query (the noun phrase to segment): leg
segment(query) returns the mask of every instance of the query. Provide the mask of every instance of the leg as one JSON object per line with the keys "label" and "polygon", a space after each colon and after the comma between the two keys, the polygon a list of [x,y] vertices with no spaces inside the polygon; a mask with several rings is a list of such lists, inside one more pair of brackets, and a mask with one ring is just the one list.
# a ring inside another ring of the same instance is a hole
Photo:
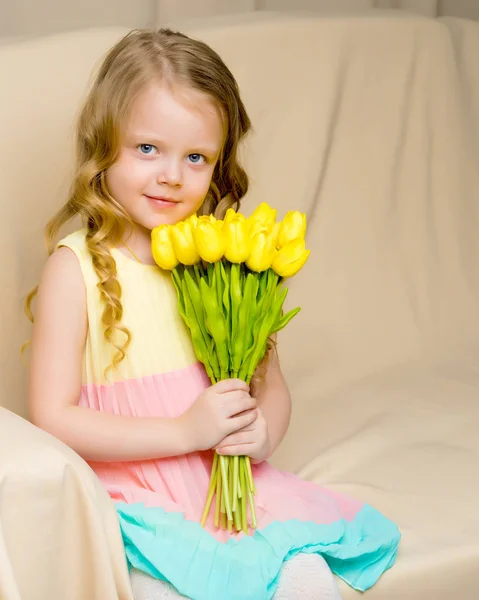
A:
{"label": "leg", "polygon": [[341,600],[341,596],[333,575],[324,558],[316,554],[300,554],[285,563],[281,572],[279,586],[274,596],[274,600]]}
{"label": "leg", "polygon": [[178,600],[186,598],[180,594],[169,584],[154,578],[139,570],[132,568],[130,572],[130,578],[133,594],[135,600]]}

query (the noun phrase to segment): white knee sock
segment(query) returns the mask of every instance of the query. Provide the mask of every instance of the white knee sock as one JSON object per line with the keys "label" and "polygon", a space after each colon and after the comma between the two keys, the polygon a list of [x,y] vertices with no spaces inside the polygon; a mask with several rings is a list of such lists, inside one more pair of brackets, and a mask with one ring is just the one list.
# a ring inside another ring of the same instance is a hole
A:
{"label": "white knee sock", "polygon": [[[279,586],[272,600],[341,600],[341,596],[335,580],[325,560],[319,555],[300,554],[284,564],[281,572]],[[185,598],[174,589],[170,584],[156,579],[139,570],[132,568],[130,574],[130,578],[133,594],[135,600],[180,600]]]}
{"label": "white knee sock", "polygon": [[152,577],[142,571],[132,568],[130,572],[130,579],[134,600],[178,600],[186,598],[179,593],[170,584]]}
{"label": "white knee sock", "polygon": [[300,554],[285,563],[282,569],[280,577],[279,586],[274,596],[273,600],[341,600],[341,595],[333,575],[324,558],[316,554]]}

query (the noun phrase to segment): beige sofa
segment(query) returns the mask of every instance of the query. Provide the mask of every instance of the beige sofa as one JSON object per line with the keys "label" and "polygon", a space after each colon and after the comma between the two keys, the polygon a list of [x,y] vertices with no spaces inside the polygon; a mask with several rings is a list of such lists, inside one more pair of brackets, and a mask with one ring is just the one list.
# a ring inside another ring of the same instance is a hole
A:
{"label": "beige sofa", "polygon": [[[290,283],[290,304],[301,304],[304,310],[281,337],[280,352],[295,404],[290,432],[272,462],[318,482],[371,503],[397,522],[404,534],[397,562],[365,596],[370,600],[465,600],[479,597],[474,573],[479,563],[479,369],[477,357],[479,348],[479,200],[479,24],[377,12],[345,17],[281,14],[247,15],[183,27],[216,47],[237,75],[255,127],[243,154],[253,182],[246,209],[265,199],[283,212],[294,207],[307,212],[312,259],[303,273]],[[2,287],[0,321],[0,473],[0,599],[6,600],[132,600],[114,507],[85,463],[68,448],[26,422],[26,371],[18,352],[30,330],[22,315],[22,299],[38,278],[43,261],[42,226],[65,196],[72,165],[72,124],[93,68],[122,30],[88,31],[0,46],[0,252]],[[345,600],[361,595],[342,585]]]}

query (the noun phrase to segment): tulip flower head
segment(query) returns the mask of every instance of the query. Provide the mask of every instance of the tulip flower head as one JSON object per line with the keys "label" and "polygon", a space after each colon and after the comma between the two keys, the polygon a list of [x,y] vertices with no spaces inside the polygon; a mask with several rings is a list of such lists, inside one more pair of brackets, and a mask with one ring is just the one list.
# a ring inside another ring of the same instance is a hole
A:
{"label": "tulip flower head", "polygon": [[213,263],[221,259],[224,255],[226,244],[223,234],[221,221],[206,216],[199,218],[193,232],[196,248],[201,258],[206,262]]}
{"label": "tulip flower head", "polygon": [[277,240],[277,245],[278,249],[281,248],[290,242],[296,239],[304,239],[306,231],[306,215],[298,211],[288,211],[280,225],[279,228]]}
{"label": "tulip flower head", "polygon": [[227,260],[233,263],[241,263],[246,261],[250,253],[250,239],[248,235],[246,220],[244,216],[238,213],[227,222],[224,222],[223,227],[223,233],[225,240],[225,250],[224,254]]}
{"label": "tulip flower head", "polygon": [[193,265],[199,262],[200,256],[197,251],[196,248],[193,235],[193,229],[190,221],[182,221],[171,227],[171,235],[173,246],[177,258],[183,265]]}
{"label": "tulip flower head", "polygon": [[174,250],[170,233],[171,225],[162,225],[152,230],[152,253],[155,261],[163,270],[172,270],[179,264]]}
{"label": "tulip flower head", "polygon": [[304,239],[295,239],[284,246],[278,251],[273,260],[272,265],[273,270],[281,277],[286,278],[295,275],[304,265],[309,256],[310,251],[305,249],[305,243]]}
{"label": "tulip flower head", "polygon": [[246,265],[253,271],[260,272],[264,271],[270,268],[276,253],[275,240],[272,234],[265,231],[261,231],[251,238],[251,251],[250,255],[246,261]]}

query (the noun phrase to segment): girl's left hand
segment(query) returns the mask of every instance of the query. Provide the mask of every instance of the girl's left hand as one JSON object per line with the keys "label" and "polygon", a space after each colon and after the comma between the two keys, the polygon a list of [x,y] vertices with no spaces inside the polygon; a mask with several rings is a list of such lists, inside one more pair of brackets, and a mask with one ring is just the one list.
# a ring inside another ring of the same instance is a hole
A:
{"label": "girl's left hand", "polygon": [[267,423],[261,408],[256,408],[257,416],[254,422],[244,428],[233,433],[224,438],[215,448],[220,455],[237,456],[249,456],[254,464],[266,460],[270,455],[270,444]]}

